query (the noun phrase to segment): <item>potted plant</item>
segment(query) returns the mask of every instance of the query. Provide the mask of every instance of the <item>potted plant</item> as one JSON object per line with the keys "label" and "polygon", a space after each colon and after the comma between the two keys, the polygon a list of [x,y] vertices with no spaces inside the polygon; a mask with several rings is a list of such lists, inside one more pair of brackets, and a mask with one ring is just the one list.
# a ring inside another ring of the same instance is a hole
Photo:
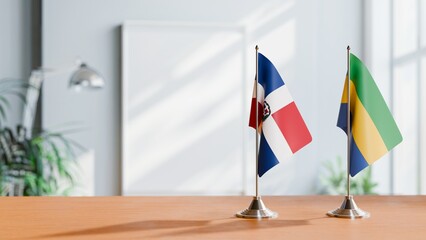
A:
{"label": "potted plant", "polygon": [[[347,184],[346,180],[347,176],[347,169],[345,168],[341,157],[337,157],[336,161],[329,161],[325,162],[324,169],[326,170],[324,175],[321,176],[321,181],[322,185],[320,193],[324,194],[341,195],[346,194],[346,190]],[[373,181],[371,167],[369,167],[351,179],[350,184],[351,192],[356,195],[366,195],[377,194],[375,190],[378,184]]]}
{"label": "potted plant", "polygon": [[7,95],[12,95],[17,97],[26,103],[26,99],[23,92],[32,86],[21,81],[13,80],[0,80],[0,194],[4,196],[30,196],[53,195],[67,195],[75,184],[75,180],[73,170],[77,165],[75,160],[74,147],[81,148],[77,143],[64,136],[67,131],[58,132],[44,131],[32,136],[28,136],[27,131],[23,126],[19,125],[13,130],[3,124],[7,116],[7,111],[10,105]]}

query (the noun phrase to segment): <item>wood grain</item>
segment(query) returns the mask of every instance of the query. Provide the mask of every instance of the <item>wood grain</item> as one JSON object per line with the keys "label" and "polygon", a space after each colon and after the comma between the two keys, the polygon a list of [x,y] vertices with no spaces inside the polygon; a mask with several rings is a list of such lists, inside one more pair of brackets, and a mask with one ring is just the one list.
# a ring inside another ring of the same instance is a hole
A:
{"label": "wood grain", "polygon": [[362,209],[371,212],[371,218],[354,220],[331,218],[324,216],[326,212],[339,206],[344,197],[337,196],[309,196],[263,197],[265,204],[271,209],[279,213],[279,217],[271,220],[251,220],[234,218],[234,214],[238,211],[246,208],[251,201],[251,197],[237,197],[232,197],[4,197],[0,198],[0,239],[155,239],[159,238],[170,239],[358,239],[426,239],[426,196],[355,196],[357,203]]}

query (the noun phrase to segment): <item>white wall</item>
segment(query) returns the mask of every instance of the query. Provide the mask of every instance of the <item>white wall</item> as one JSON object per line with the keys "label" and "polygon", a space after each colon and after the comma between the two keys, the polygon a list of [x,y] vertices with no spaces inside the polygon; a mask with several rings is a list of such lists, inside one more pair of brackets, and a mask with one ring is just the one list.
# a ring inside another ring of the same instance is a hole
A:
{"label": "white wall", "polygon": [[[258,0],[242,1],[207,1],[185,0],[178,1],[100,0],[85,1],[81,0],[68,1],[44,0],[43,5],[43,64],[54,67],[71,64],[76,56],[80,56],[103,74],[107,82],[104,90],[97,92],[83,92],[79,94],[68,91],[66,76],[59,76],[44,83],[43,108],[43,126],[47,127],[73,121],[82,122],[88,127],[86,131],[75,134],[74,138],[89,149],[94,157],[94,194],[99,195],[114,195],[120,193],[120,107],[120,25],[126,20],[183,21],[192,21],[241,24],[247,27],[249,32],[249,45],[259,44],[263,53],[273,60],[289,88],[312,133],[313,142],[290,159],[274,168],[261,179],[261,194],[313,194],[317,183],[322,161],[333,159],[338,155],[343,157],[345,153],[345,134],[335,127],[346,67],[346,47],[349,43],[358,56],[362,57],[362,1],[317,0],[281,1],[262,1]],[[253,82],[254,68],[247,82]],[[254,66],[252,59],[248,60],[248,66]]]}
{"label": "white wall", "polygon": [[[26,80],[29,76],[31,69],[31,15],[31,4],[30,0],[0,0],[0,79],[7,78]],[[8,119],[6,125],[14,128],[16,124],[21,122],[22,104],[17,98],[10,98],[11,103],[11,108],[8,112]]]}

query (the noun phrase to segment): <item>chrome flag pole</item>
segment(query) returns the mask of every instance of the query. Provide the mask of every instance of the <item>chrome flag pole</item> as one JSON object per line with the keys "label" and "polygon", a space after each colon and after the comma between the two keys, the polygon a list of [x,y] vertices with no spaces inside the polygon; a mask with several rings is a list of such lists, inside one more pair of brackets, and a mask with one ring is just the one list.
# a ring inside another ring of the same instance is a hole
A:
{"label": "chrome flag pole", "polygon": [[327,212],[327,215],[332,217],[349,218],[353,219],[356,218],[369,218],[369,213],[362,210],[357,206],[354,200],[352,195],[350,195],[350,175],[351,153],[351,141],[352,137],[351,128],[351,97],[350,84],[351,80],[350,69],[350,46],[347,47],[347,107],[347,193],[343,202],[340,207],[334,210]]}
{"label": "chrome flag pole", "polygon": [[256,158],[256,169],[255,167],[256,173],[255,172],[256,180],[256,192],[251,203],[248,208],[244,210],[237,213],[236,216],[242,218],[254,218],[258,219],[267,218],[277,218],[278,214],[268,209],[263,202],[259,194],[259,185],[258,187],[259,177],[258,173],[259,165],[259,123],[258,92],[258,50],[259,48],[257,44],[255,48],[256,52],[256,64],[255,87],[255,97],[256,103],[255,101],[256,107],[255,106],[256,120],[256,152],[255,150]]}
{"label": "chrome flag pole", "polygon": [[257,144],[255,145],[256,149],[255,153],[256,155],[256,173],[255,171],[256,183],[255,181],[256,188],[255,197],[258,198],[259,198],[258,184],[259,180],[258,172],[259,160],[259,135],[258,137],[259,131],[259,120],[258,115],[259,117],[258,98],[258,49],[259,49],[258,45],[255,46],[256,54],[256,64],[255,83],[255,88],[256,96],[255,94],[256,104],[256,136],[255,134],[256,138],[255,143]]}

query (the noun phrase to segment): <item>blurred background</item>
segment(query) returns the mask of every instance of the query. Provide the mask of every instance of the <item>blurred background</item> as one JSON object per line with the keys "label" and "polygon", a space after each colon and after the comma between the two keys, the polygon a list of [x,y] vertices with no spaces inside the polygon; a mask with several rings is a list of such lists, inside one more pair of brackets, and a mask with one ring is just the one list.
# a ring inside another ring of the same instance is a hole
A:
{"label": "blurred background", "polygon": [[[426,100],[422,93],[426,88],[426,2],[421,0],[354,0],[350,1],[328,0],[255,0],[211,1],[181,0],[175,1],[109,0],[0,0],[0,91],[2,119],[1,126],[2,195],[252,195],[254,191],[255,167],[255,132],[247,126],[255,71],[255,45],[274,63],[288,87],[313,137],[313,142],[273,168],[260,179],[260,195],[292,195],[339,194],[344,191],[346,160],[346,136],[336,125],[346,69],[346,47],[350,45],[351,51],[367,65],[391,110],[403,136],[403,142],[369,169],[353,179],[353,191],[358,194],[426,194],[425,136]],[[104,79],[104,86],[100,89],[75,91],[69,88],[76,58],[86,62]],[[31,106],[34,125],[25,129],[26,106]],[[39,97],[30,91],[39,91],[29,80],[36,72],[41,80]]]}

